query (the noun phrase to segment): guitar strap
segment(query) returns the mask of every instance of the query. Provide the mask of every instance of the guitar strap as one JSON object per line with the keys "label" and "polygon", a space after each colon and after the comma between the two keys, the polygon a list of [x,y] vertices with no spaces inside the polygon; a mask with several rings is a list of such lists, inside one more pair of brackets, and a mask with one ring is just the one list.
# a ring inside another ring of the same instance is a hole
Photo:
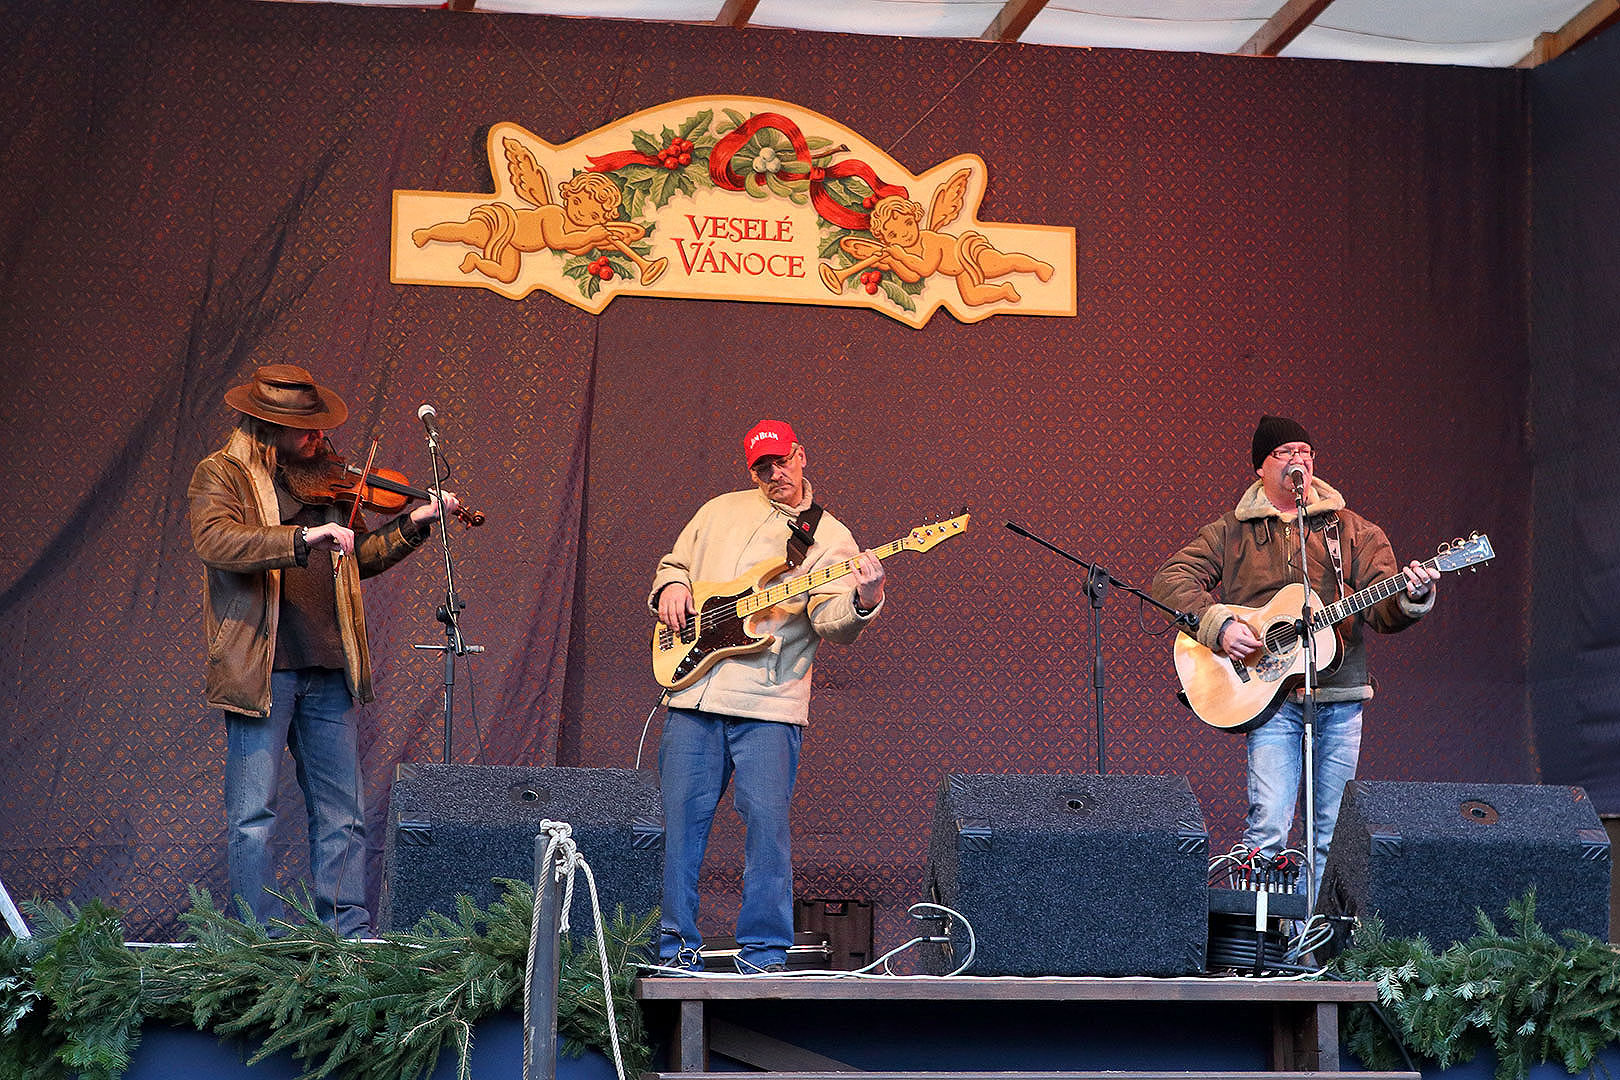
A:
{"label": "guitar strap", "polygon": [[802,564],[813,541],[815,532],[824,511],[820,503],[812,502],[810,506],[789,524],[789,535],[787,543],[786,558],[789,569],[795,569]]}
{"label": "guitar strap", "polygon": [[1334,567],[1339,591],[1339,600],[1344,599],[1347,594],[1344,572],[1339,520],[1336,514],[1331,514],[1324,523],[1323,532],[1324,542]]}

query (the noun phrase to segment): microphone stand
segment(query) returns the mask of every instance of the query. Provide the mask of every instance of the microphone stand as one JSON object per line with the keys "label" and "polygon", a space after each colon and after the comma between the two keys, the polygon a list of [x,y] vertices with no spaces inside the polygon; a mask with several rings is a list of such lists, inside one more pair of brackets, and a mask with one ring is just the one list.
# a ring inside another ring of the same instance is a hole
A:
{"label": "microphone stand", "polygon": [[1037,543],[1086,570],[1087,574],[1084,587],[1091,606],[1093,635],[1092,681],[1095,705],[1097,771],[1099,775],[1106,775],[1104,704],[1105,677],[1101,638],[1100,613],[1110,585],[1127,591],[1171,616],[1174,623],[1191,633],[1197,633],[1197,616],[1168,607],[1134,586],[1115,577],[1099,564],[1086,561],[1043,538],[1008,520],[1005,525],[1009,530]]}
{"label": "microphone stand", "polygon": [[444,720],[442,764],[453,763],[452,741],[454,689],[456,677],[455,661],[458,656],[485,651],[482,645],[468,645],[462,637],[459,625],[459,613],[466,608],[456,592],[451,532],[443,510],[442,462],[438,452],[438,432],[430,426],[428,430],[428,444],[432,476],[431,493],[437,498],[440,509],[439,519],[446,584],[445,602],[436,609],[435,619],[444,625],[445,644],[413,644],[414,649],[426,651],[443,651],[443,704]]}
{"label": "microphone stand", "polygon": [[1309,532],[1306,517],[1307,498],[1302,474],[1296,474],[1294,483],[1300,559],[1300,574],[1304,594],[1298,631],[1302,637],[1305,661],[1302,691],[1302,773],[1305,807],[1305,856],[1303,860],[1306,885],[1307,912],[1314,912],[1319,885],[1315,868],[1316,822],[1314,760],[1314,731],[1316,715],[1316,686],[1318,673],[1310,601],[1312,593],[1308,570],[1306,541]]}

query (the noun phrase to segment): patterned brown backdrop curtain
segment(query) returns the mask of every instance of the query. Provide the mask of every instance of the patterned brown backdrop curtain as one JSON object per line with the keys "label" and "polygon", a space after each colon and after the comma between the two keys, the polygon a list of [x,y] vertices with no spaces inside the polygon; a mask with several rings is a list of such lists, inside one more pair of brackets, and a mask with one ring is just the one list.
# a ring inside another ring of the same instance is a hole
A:
{"label": "patterned brown backdrop curtain", "polygon": [[[492,521],[457,538],[468,636],[490,650],[462,675],[459,762],[630,766],[652,701],[642,607],[652,564],[701,500],[744,483],[740,433],[762,415],[791,418],[806,441],[817,494],[869,544],[967,504],[974,530],[934,552],[892,560],[891,610],[855,648],[823,650],[796,812],[799,894],[876,898],[894,935],[898,906],[919,896],[934,791],[946,772],[1094,770],[1087,611],[1071,568],[1001,528],[1018,520],[1141,584],[1191,530],[1233,504],[1248,481],[1248,435],[1262,410],[1297,415],[1317,437],[1321,474],[1388,530],[1403,558],[1468,529],[1488,530],[1501,556],[1484,577],[1446,583],[1437,613],[1403,638],[1374,643],[1380,695],[1370,709],[1364,776],[1533,781],[1524,699],[1528,524],[1526,282],[1527,146],[1523,75],[1513,72],[1240,59],[208,0],[179,4],[56,1],[10,12],[14,43],[0,94],[0,338],[4,343],[0,473],[13,500],[0,549],[0,876],[16,894],[109,899],[129,911],[132,934],[168,934],[191,882],[222,892],[221,721],[202,705],[200,587],[182,497],[192,466],[225,436],[224,391],[267,361],[305,362],[352,404],[338,446],[356,457],[379,435],[384,464],[423,473],[418,403],[437,405],[459,491]],[[559,143],[649,104],[716,91],[786,98],[851,125],[916,171],[968,150],[990,163],[986,219],[1074,225],[1078,232],[1079,318],[999,317],[968,327],[941,315],[920,333],[869,312],[622,298],[596,319],[541,294],[515,303],[482,291],[391,286],[386,238],[393,189],[490,190],[483,133],[506,119]],[[1162,624],[1117,594],[1105,610],[1111,772],[1187,774],[1220,845],[1232,841],[1243,809],[1241,740],[1203,728],[1177,705]],[[395,763],[439,758],[439,662],[409,646],[438,641],[439,566],[428,552],[367,586],[380,700],[361,714],[375,849]],[[716,837],[715,915],[724,916],[740,883],[738,831],[728,822]],[[302,872],[302,829],[285,828],[295,876]]]}

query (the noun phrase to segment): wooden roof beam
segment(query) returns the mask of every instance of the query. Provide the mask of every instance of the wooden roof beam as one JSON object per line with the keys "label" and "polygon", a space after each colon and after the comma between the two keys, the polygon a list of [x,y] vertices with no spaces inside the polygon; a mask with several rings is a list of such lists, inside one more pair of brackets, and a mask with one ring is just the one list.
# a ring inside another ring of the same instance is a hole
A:
{"label": "wooden roof beam", "polygon": [[1331,4],[1332,0],[1288,0],[1248,41],[1238,48],[1237,55],[1263,56],[1276,56],[1304,30]]}
{"label": "wooden roof beam", "polygon": [[1018,40],[1034,19],[1046,5],[1049,0],[1006,0],[1002,8],[980,37],[985,40],[1013,42]]}
{"label": "wooden roof beam", "polygon": [[726,0],[720,11],[715,17],[714,22],[718,25],[739,28],[747,26],[760,0]]}
{"label": "wooden roof beam", "polygon": [[1620,0],[1593,0],[1560,29],[1539,34],[1530,51],[1513,66],[1521,68],[1532,68],[1556,58],[1615,22],[1620,13]]}

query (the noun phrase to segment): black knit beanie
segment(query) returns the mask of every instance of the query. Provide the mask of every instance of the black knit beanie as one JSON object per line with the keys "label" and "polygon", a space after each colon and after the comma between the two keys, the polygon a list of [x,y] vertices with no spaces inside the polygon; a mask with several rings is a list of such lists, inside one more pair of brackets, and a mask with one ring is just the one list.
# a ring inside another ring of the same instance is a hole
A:
{"label": "black knit beanie", "polygon": [[1264,414],[1258,423],[1253,437],[1252,450],[1252,464],[1257,471],[1268,454],[1285,443],[1296,442],[1312,443],[1310,436],[1300,424],[1291,419]]}

